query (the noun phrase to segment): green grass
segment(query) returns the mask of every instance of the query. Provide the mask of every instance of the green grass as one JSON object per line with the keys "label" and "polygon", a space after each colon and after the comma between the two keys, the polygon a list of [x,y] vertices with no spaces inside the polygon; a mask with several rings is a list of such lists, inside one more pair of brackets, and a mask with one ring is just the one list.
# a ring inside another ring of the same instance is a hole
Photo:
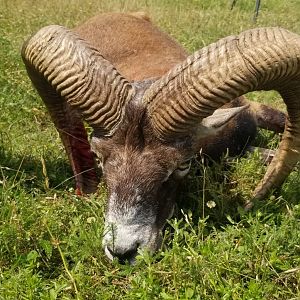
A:
{"label": "green grass", "polygon": [[[159,26],[179,41],[191,52],[221,37],[258,26],[282,26],[300,34],[300,2],[296,0],[285,1],[275,0],[262,1],[257,24],[252,23],[255,1],[239,0],[231,11],[231,1],[197,0],[146,0],[142,1],[130,0],[117,1],[75,0],[66,1],[0,0],[0,242],[0,299],[202,299],[300,299],[300,207],[299,203],[300,183],[298,170],[293,171],[284,185],[263,202],[257,204],[255,210],[246,215],[240,207],[251,193],[264,172],[257,153],[245,158],[235,159],[228,168],[223,164],[208,168],[196,163],[191,173],[183,184],[178,201],[176,216],[169,222],[164,239],[163,249],[152,258],[145,253],[140,255],[136,266],[119,265],[108,261],[101,248],[106,191],[104,184],[99,187],[99,194],[88,198],[74,196],[72,173],[59,138],[41,101],[33,89],[27,77],[19,54],[21,45],[28,35],[44,25],[56,23],[70,27],[98,13],[108,11],[146,11]],[[271,93],[252,93],[249,98],[279,107],[285,108],[277,94]],[[279,140],[272,134],[262,131],[257,141],[260,145],[274,147]]]}

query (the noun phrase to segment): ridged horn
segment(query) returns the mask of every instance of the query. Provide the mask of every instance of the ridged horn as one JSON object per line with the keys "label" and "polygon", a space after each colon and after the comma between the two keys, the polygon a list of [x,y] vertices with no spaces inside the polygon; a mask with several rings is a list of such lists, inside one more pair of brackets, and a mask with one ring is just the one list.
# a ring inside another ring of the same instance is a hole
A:
{"label": "ridged horn", "polygon": [[90,193],[96,191],[99,180],[95,171],[95,162],[81,117],[85,119],[99,135],[112,135],[122,120],[126,104],[130,99],[134,89],[116,70],[109,61],[105,60],[98,51],[70,31],[60,26],[52,25],[43,28],[25,42],[22,49],[22,57],[30,78],[46,105],[63,142],[75,176],[77,192]]}
{"label": "ridged horn", "polygon": [[213,111],[232,99],[249,92],[257,90],[278,90],[287,106],[288,118],[282,141],[278,150],[263,179],[254,192],[254,198],[263,198],[270,189],[281,184],[299,159],[300,139],[300,36],[280,28],[260,28],[246,31],[237,36],[227,37],[202,49],[191,56],[184,62],[176,67],[152,85],[145,95],[144,100],[148,105],[148,115],[151,124],[157,136],[163,140],[176,139],[191,134],[201,119],[213,113]]}
{"label": "ridged horn", "polygon": [[131,85],[119,74],[111,63],[102,57],[98,51],[69,30],[63,27],[55,25],[51,25],[41,29],[24,43],[22,50],[22,56],[30,78],[46,104],[57,101],[59,96],[71,106],[79,110],[85,120],[94,128],[106,135],[111,135],[121,121],[125,110],[125,105],[131,97],[133,89]]}

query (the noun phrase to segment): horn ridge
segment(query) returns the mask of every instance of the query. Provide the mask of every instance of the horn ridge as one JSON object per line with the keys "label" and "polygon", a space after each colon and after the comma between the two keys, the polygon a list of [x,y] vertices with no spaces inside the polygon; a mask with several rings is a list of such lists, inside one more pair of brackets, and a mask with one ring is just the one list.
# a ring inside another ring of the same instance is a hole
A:
{"label": "horn ridge", "polygon": [[[111,63],[104,59],[102,55],[94,48],[90,46],[75,34],[61,26],[51,25],[40,30],[25,43],[22,50],[22,55],[27,69],[30,69],[29,74],[35,86],[39,90],[44,89],[42,82],[44,81],[50,84],[57,93],[61,96],[72,106],[78,109],[81,113],[83,117],[89,121],[90,125],[104,131],[108,135],[112,134],[121,120],[123,113],[119,113],[117,110],[124,110],[124,107],[131,98],[133,89],[130,83],[119,74]],[[103,113],[107,112],[114,114],[115,119],[108,118],[112,120],[104,125],[106,115],[101,115],[101,121],[92,115],[104,108]],[[44,102],[51,101],[51,98],[44,97]],[[114,105],[115,100],[120,105]],[[120,88],[124,93],[119,93]],[[36,77],[41,78],[36,81]],[[116,109],[112,112],[112,108]]]}
{"label": "horn ridge", "polygon": [[[287,106],[288,120],[281,144],[278,151],[268,169],[264,178],[254,192],[254,197],[261,198],[272,188],[281,184],[299,159],[300,155],[300,107],[299,103],[300,93],[300,37],[284,29],[276,28],[260,28],[248,30],[236,36],[227,37],[198,51],[153,84],[144,96],[144,101],[148,104],[147,111],[149,120],[157,137],[163,140],[171,140],[182,138],[193,130],[202,118],[206,117],[223,104],[246,93],[256,90],[269,90],[273,89],[279,92]],[[186,119],[181,118],[186,114]]]}
{"label": "horn ridge", "polygon": [[76,185],[78,192],[89,193],[96,191],[99,180],[95,171],[95,164],[85,127],[82,121],[82,117],[101,135],[111,136],[122,121],[126,105],[130,100],[134,91],[130,83],[120,75],[111,63],[105,59],[97,50],[66,28],[54,24],[43,28],[27,40],[23,45],[21,54],[30,79],[43,100],[60,135],[65,148],[75,176]]}

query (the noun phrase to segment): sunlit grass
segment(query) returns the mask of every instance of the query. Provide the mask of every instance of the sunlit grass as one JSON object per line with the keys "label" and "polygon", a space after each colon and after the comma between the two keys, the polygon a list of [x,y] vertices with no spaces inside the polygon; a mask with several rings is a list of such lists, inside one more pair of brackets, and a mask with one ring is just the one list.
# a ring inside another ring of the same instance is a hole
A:
{"label": "sunlit grass", "polygon": [[[246,215],[241,208],[261,178],[265,169],[260,160],[258,153],[226,163],[206,167],[196,161],[189,176],[183,184],[175,215],[167,227],[162,251],[153,257],[142,252],[135,267],[110,263],[104,255],[101,245],[106,192],[105,185],[100,186],[98,195],[87,198],[74,196],[72,173],[58,135],[41,101],[31,86],[20,57],[21,44],[31,33],[48,24],[58,24],[71,27],[98,13],[109,11],[144,11],[150,15],[152,20],[192,52],[222,37],[258,26],[282,26],[300,34],[300,2],[296,0],[284,1],[274,0],[262,1],[257,23],[252,23],[255,1],[239,0],[231,11],[231,1],[196,0],[188,1],[171,0],[117,1],[74,0],[68,1],[1,0],[0,5],[0,210],[0,299],[212,299],[298,299],[300,295],[300,240],[299,173],[297,169],[290,175],[286,183],[265,201],[257,204],[255,210]],[[273,92],[264,93],[260,92],[249,95],[250,99],[285,109],[279,96]],[[256,143],[266,147],[276,147],[279,139],[268,132],[261,132]]]}

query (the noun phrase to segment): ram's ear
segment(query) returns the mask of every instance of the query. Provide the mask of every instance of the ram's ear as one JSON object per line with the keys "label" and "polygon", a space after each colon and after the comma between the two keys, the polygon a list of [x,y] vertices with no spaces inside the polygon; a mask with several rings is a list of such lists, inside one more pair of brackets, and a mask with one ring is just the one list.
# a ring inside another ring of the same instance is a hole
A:
{"label": "ram's ear", "polygon": [[202,138],[206,136],[213,135],[217,133],[224,128],[229,121],[234,117],[249,107],[249,105],[243,105],[245,106],[231,108],[217,109],[213,114],[208,117],[204,118],[201,122],[198,128],[198,137]]}

